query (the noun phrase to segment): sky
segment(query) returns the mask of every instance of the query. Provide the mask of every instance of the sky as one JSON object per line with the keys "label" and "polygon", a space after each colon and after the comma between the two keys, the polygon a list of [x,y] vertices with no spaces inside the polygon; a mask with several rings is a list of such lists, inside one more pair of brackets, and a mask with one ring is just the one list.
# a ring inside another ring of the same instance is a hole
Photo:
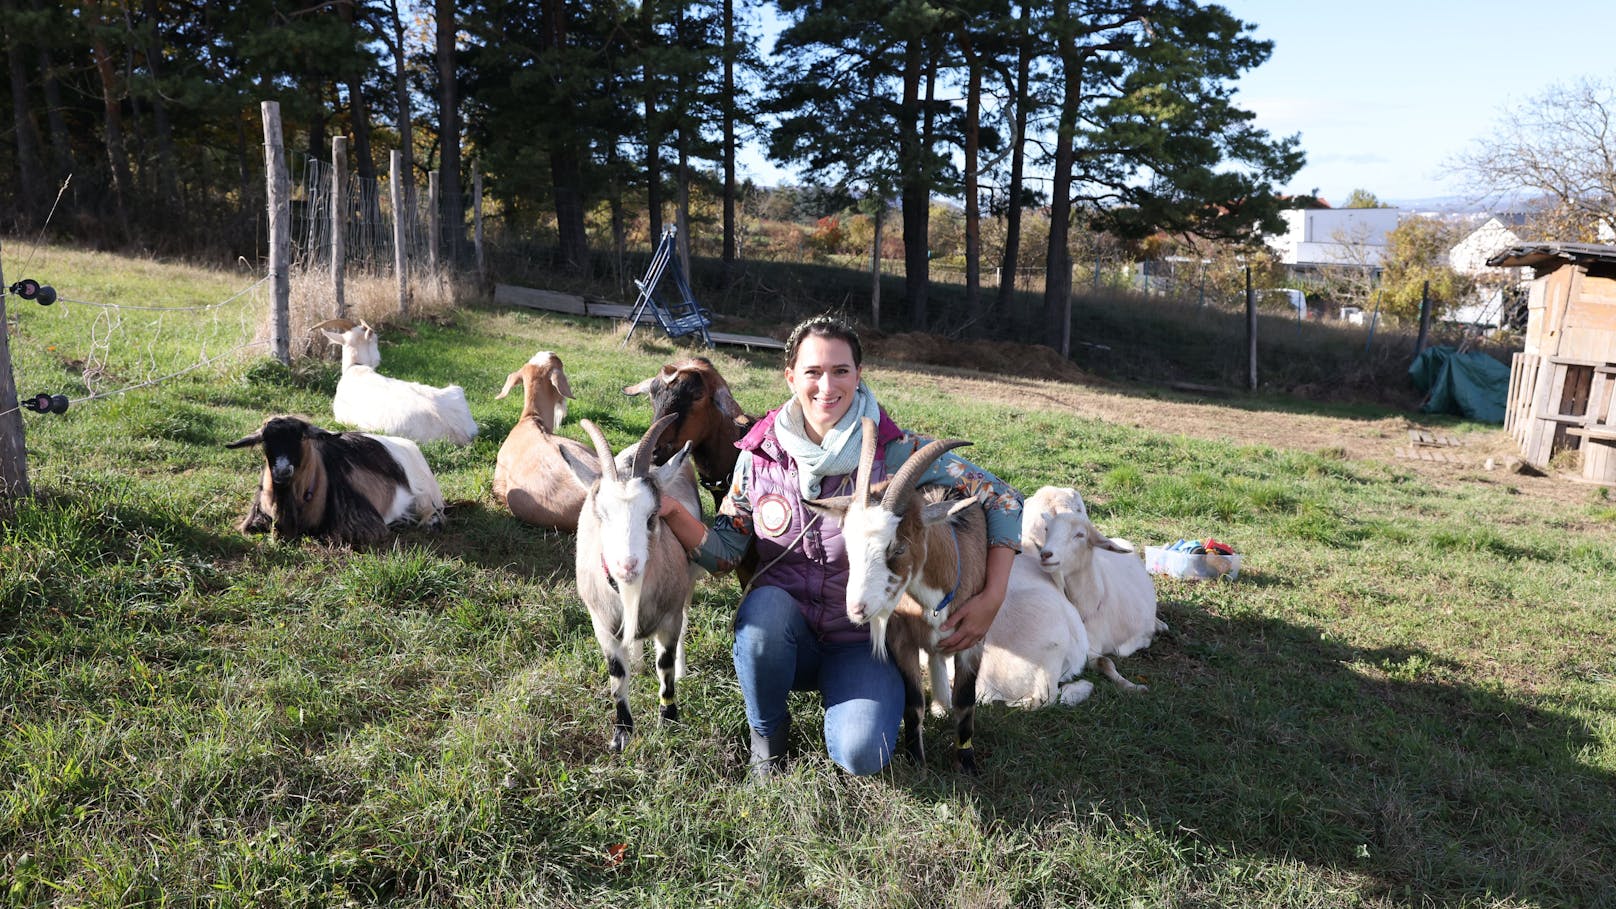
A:
{"label": "sky", "polygon": [[[1557,0],[1544,8],[1521,2],[1426,0],[1221,0],[1234,15],[1256,26],[1256,36],[1275,43],[1271,59],[1238,80],[1236,103],[1257,115],[1256,124],[1278,138],[1299,133],[1308,162],[1282,191],[1295,194],[1316,191],[1334,205],[1361,187],[1388,203],[1474,197],[1452,166],[1453,157],[1487,136],[1510,105],[1528,102],[1553,86],[1589,77],[1616,82],[1616,0]],[[753,149],[739,157],[741,173],[765,185],[799,181],[792,172],[778,170]]]}

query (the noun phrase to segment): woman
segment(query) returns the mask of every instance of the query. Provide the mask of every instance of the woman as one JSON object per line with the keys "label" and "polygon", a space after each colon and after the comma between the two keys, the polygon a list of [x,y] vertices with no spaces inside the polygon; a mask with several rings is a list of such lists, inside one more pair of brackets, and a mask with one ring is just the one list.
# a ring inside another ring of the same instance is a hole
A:
{"label": "woman", "polygon": [[[872,655],[868,627],[851,624],[844,608],[848,566],[838,524],[809,513],[802,500],[851,493],[862,441],[861,417],[876,420],[879,443],[872,481],[891,474],[929,439],[898,429],[862,382],[862,352],[857,335],[847,323],[822,315],[796,326],[787,342],[785,376],[793,397],[766,416],[737,444],[741,449],[723,511],[709,529],[670,497],[663,498],[662,515],[693,559],[715,574],[732,569],[755,538],[760,566],[738,608],[733,656],[750,726],[753,774],[767,777],[785,754],[789,725],[787,697],[791,690],[820,691],[825,707],[824,732],[831,759],[852,774],[871,774],[884,768],[896,747],[904,702],[903,681],[894,665]],[[957,455],[946,453],[923,474],[921,482],[958,487],[966,496],[984,492],[990,545],[984,590],[955,608],[943,626],[942,650],[949,654],[979,644],[1001,606],[1020,535],[1021,498],[1011,487]]]}

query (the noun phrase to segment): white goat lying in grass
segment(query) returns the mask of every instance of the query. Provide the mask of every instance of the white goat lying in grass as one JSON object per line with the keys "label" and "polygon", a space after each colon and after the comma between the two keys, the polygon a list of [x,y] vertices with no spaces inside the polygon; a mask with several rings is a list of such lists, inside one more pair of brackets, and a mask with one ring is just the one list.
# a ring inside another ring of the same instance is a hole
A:
{"label": "white goat lying in grass", "polygon": [[1081,619],[1051,577],[1041,569],[1037,555],[1029,550],[1015,556],[1004,602],[985,639],[976,688],[978,701],[1004,703],[1012,707],[1037,708],[1057,701],[1067,707],[1082,702],[1092,693],[1093,685],[1084,679],[1062,683],[1081,674],[1089,659],[1089,639]]}
{"label": "white goat lying in grass", "polygon": [[1149,645],[1156,633],[1168,627],[1157,618],[1157,600],[1153,582],[1131,546],[1126,547],[1102,534],[1085,515],[1074,512],[1058,512],[1048,517],[1045,537],[1036,550],[1041,568],[1048,573],[1077,611],[1088,636],[1089,661],[1126,692],[1147,690],[1119,675],[1110,656],[1125,657]]}
{"label": "white goat lying in grass", "polygon": [[[467,444],[477,435],[478,427],[470,412],[463,389],[458,384],[439,388],[384,376],[375,370],[381,363],[376,333],[367,323],[335,319],[320,324],[321,331],[329,341],[343,347],[343,369],[333,401],[333,414],[337,420],[366,431],[404,437],[419,442],[447,439],[457,445]],[[340,333],[331,331],[325,325],[341,329]]]}

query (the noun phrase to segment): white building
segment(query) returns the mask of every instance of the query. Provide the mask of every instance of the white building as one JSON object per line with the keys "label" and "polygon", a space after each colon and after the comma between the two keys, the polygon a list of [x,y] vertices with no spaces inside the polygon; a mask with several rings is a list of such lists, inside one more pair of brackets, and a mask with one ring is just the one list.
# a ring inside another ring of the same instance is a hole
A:
{"label": "white building", "polygon": [[1379,267],[1384,255],[1387,235],[1409,212],[1394,208],[1354,208],[1350,209],[1303,209],[1280,212],[1288,227],[1284,234],[1266,238],[1267,244],[1277,252],[1285,265],[1301,268],[1332,266]]}
{"label": "white building", "polygon": [[1502,268],[1487,266],[1487,260],[1524,242],[1516,231],[1526,222],[1523,215],[1507,213],[1499,215],[1484,216],[1482,223],[1457,243],[1449,252],[1449,265],[1454,271],[1478,279],[1474,296],[1447,314],[1448,321],[1488,328],[1500,327],[1522,298],[1518,290],[1530,284],[1531,278],[1520,268]]}

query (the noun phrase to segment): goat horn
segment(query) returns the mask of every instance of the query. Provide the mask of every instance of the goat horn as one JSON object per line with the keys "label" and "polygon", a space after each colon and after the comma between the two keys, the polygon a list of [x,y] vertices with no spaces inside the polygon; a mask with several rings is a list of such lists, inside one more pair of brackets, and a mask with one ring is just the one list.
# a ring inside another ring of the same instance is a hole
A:
{"label": "goat horn", "polygon": [[861,417],[861,451],[855,478],[854,500],[862,503],[868,500],[877,442],[877,424],[871,417]]}
{"label": "goat horn", "polygon": [[933,440],[909,458],[889,482],[881,503],[888,511],[899,513],[906,509],[915,490],[918,479],[941,455],[950,450],[972,444],[964,439]]}
{"label": "goat horn", "polygon": [[643,477],[648,475],[656,445],[667,428],[679,417],[671,413],[663,416],[652,423],[641,440],[635,454],[631,475],[635,477]]}
{"label": "goat horn", "polygon": [[332,318],[323,321],[311,327],[310,331],[329,328],[334,328],[340,332],[345,332],[357,326],[358,323],[345,318]]}
{"label": "goat horn", "polygon": [[585,419],[579,421],[580,425],[593,441],[597,456],[600,462],[599,468],[602,478],[614,484],[620,483],[614,458],[603,433],[592,421]]}

